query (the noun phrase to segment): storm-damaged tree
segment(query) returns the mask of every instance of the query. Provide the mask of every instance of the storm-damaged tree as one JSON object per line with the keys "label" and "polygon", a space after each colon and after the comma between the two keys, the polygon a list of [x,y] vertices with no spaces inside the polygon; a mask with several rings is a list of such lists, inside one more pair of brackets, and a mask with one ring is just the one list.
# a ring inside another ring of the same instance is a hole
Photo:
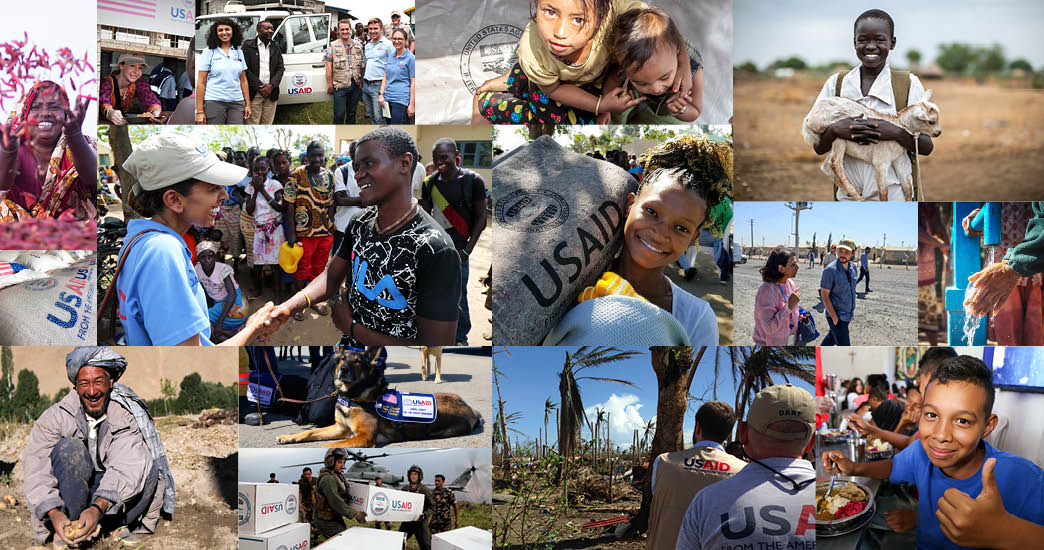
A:
{"label": "storm-damaged tree", "polygon": [[543,456],[545,450],[549,445],[549,440],[548,423],[551,411],[557,411],[558,404],[552,401],[549,395],[545,401],[544,416],[544,440],[543,445],[540,450],[539,456]]}
{"label": "storm-damaged tree", "polygon": [[786,383],[792,378],[797,378],[813,384],[815,377],[815,367],[813,361],[815,357],[815,347],[799,347],[748,346],[744,347],[729,347],[728,351],[732,367],[734,385],[737,389],[735,407],[737,418],[744,419],[746,407],[761,390],[776,383],[772,378],[773,374],[781,375]]}
{"label": "storm-damaged tree", "polygon": [[652,369],[656,372],[658,389],[656,423],[651,450],[649,454],[650,465],[642,485],[642,503],[637,516],[631,521],[630,532],[635,533],[642,533],[647,530],[652,501],[651,479],[652,475],[651,465],[653,460],[662,453],[680,450],[684,447],[683,425],[689,396],[689,391],[696,369],[708,347],[700,347],[695,353],[693,347],[671,347],[655,346],[650,348]]}

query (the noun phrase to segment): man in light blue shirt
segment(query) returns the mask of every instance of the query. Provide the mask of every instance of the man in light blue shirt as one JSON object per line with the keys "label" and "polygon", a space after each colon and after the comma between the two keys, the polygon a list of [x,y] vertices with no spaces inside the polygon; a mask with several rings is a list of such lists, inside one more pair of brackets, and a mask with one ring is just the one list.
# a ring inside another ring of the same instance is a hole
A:
{"label": "man in light blue shirt", "polygon": [[856,303],[856,275],[854,266],[850,263],[856,244],[848,239],[842,239],[837,246],[837,259],[825,267],[821,277],[820,292],[825,308],[829,332],[820,345],[825,346],[833,345],[850,346],[849,325],[852,318]]}
{"label": "man in light blue shirt", "polygon": [[856,282],[856,285],[865,278],[866,281],[865,286],[865,293],[872,292],[869,288],[870,275],[869,266],[869,254],[871,250],[870,247],[866,247],[860,258],[860,275]]}
{"label": "man in light blue shirt", "polygon": [[391,43],[383,34],[383,26],[380,18],[373,18],[368,23],[368,31],[369,39],[366,43],[364,49],[366,63],[363,78],[363,100],[367,115],[374,124],[384,125],[389,122],[384,118],[382,107],[379,102],[381,83],[385,75],[385,67],[389,57],[394,54],[394,48]]}

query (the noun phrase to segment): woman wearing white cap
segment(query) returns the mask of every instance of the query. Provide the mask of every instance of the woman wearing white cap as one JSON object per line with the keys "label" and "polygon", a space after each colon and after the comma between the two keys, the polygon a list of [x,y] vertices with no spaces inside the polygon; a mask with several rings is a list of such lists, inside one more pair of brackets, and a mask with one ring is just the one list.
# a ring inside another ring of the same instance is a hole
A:
{"label": "woman wearing white cap", "polygon": [[[150,137],[136,147],[123,166],[137,181],[131,201],[132,208],[146,218],[130,220],[121,256],[126,256],[116,284],[121,323],[125,331],[127,345],[210,345],[211,326],[205,294],[190,260],[191,254],[181,237],[192,226],[212,226],[220,209],[220,203],[228,197],[223,187],[238,184],[246,175],[247,169],[220,161],[215,154],[186,134],[170,131]],[[249,317],[240,332],[221,344],[239,346],[251,342],[274,305],[270,302]]]}
{"label": "woman wearing white cap", "polygon": [[151,90],[147,77],[142,81],[142,76],[148,65],[141,55],[125,53],[121,55],[117,64],[118,70],[101,80],[99,87],[99,112],[104,119],[116,125],[126,125],[125,113],[146,113],[152,122],[157,122],[162,108],[160,100]]}

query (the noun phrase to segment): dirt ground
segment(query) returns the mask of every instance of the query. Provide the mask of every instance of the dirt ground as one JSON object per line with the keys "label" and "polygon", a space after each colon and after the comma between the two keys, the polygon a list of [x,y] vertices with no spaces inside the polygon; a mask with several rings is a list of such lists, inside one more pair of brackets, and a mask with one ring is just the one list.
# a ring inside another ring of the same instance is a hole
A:
{"label": "dirt ground", "polygon": [[731,281],[727,284],[720,284],[718,275],[719,271],[712,256],[703,249],[696,257],[695,261],[697,274],[692,281],[686,281],[683,277],[683,270],[676,265],[671,266],[664,271],[674,283],[696,296],[705,300],[710,304],[716,316],[719,329],[719,345],[731,345],[733,341],[733,295]]}
{"label": "dirt ground", "polygon": [[[1044,90],[1007,88],[1001,83],[976,84],[973,80],[924,80],[925,87],[932,90],[932,101],[939,106],[942,135],[934,140],[934,152],[920,161],[925,200],[1035,200],[1044,189]],[[832,200],[832,180],[818,169],[822,161],[801,138],[801,124],[822,87],[824,79],[800,76],[784,80],[760,80],[737,75],[734,90],[735,116],[735,200],[776,200],[781,196],[794,200]]]}
{"label": "dirt ground", "polygon": [[[618,539],[612,534],[617,525],[588,529],[581,529],[581,525],[635,514],[641,502],[635,501],[624,501],[610,504],[601,503],[587,507],[570,507],[563,513],[559,513],[554,517],[555,530],[561,534],[555,542],[545,545],[531,545],[523,546],[517,543],[497,547],[506,550],[526,550],[530,548],[547,548],[556,550],[577,549],[642,550],[646,547],[646,538],[630,539]],[[493,518],[501,518],[503,514],[498,511],[507,509],[508,505],[494,504]],[[543,509],[538,512],[542,515],[556,514],[556,512],[548,509]]]}
{"label": "dirt ground", "polygon": [[[850,329],[852,346],[867,345],[912,345],[917,339],[917,271],[915,263],[908,267],[871,265],[871,293],[864,294],[865,281],[858,283],[856,307]],[[758,270],[765,265],[765,257],[753,257],[745,264],[735,266],[735,345],[753,345],[754,315],[754,302],[758,287],[763,283]],[[828,333],[825,309],[818,292],[823,267],[817,265],[808,269],[807,259],[799,262],[799,271],[795,279],[801,299],[800,306],[811,312],[820,335],[819,343]]]}
{"label": "dirt ground", "polygon": [[[168,550],[197,550],[201,548],[231,550],[237,547],[237,532],[235,511],[236,477],[238,459],[236,426],[232,425],[216,425],[206,428],[190,428],[196,416],[162,417],[156,422],[176,484],[175,514],[169,519],[161,519],[154,535],[139,535],[149,548]],[[23,483],[24,477],[21,455],[31,426],[6,424],[0,426],[0,466],[13,466],[8,483],[0,482],[0,497],[11,495],[19,502],[14,508],[0,508],[0,547],[14,549],[41,549],[46,547],[34,546],[25,499]],[[120,544],[104,537],[86,548],[94,550],[119,550]]]}

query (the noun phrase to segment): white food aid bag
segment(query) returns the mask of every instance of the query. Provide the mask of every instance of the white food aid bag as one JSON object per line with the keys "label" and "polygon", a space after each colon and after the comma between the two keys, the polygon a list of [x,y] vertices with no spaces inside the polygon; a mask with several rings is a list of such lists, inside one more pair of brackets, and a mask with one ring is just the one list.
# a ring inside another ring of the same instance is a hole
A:
{"label": "white food aid bag", "polygon": [[0,344],[9,345],[96,345],[96,330],[97,272],[96,259],[93,255],[60,269],[56,269],[46,273],[30,271],[34,276],[29,280],[0,289],[0,311],[5,312],[0,317]]}
{"label": "white food aid bag", "polygon": [[[430,125],[470,124],[474,90],[487,81],[508,72],[517,61],[517,44],[530,19],[530,3],[514,0],[428,0],[418,14],[417,28],[425,29],[417,44],[417,96],[416,100],[417,124]],[[666,10],[678,27],[691,53],[697,51],[702,59],[704,72],[703,109],[697,124],[727,124],[733,113],[732,0],[659,0],[651,4]]]}
{"label": "white food aid bag", "polygon": [[493,313],[493,339],[505,345],[538,345],[569,309],[575,306],[578,294],[600,278],[620,248],[629,192],[637,191],[637,182],[619,166],[567,150],[548,136],[543,136],[498,158],[494,166],[494,218]]}

